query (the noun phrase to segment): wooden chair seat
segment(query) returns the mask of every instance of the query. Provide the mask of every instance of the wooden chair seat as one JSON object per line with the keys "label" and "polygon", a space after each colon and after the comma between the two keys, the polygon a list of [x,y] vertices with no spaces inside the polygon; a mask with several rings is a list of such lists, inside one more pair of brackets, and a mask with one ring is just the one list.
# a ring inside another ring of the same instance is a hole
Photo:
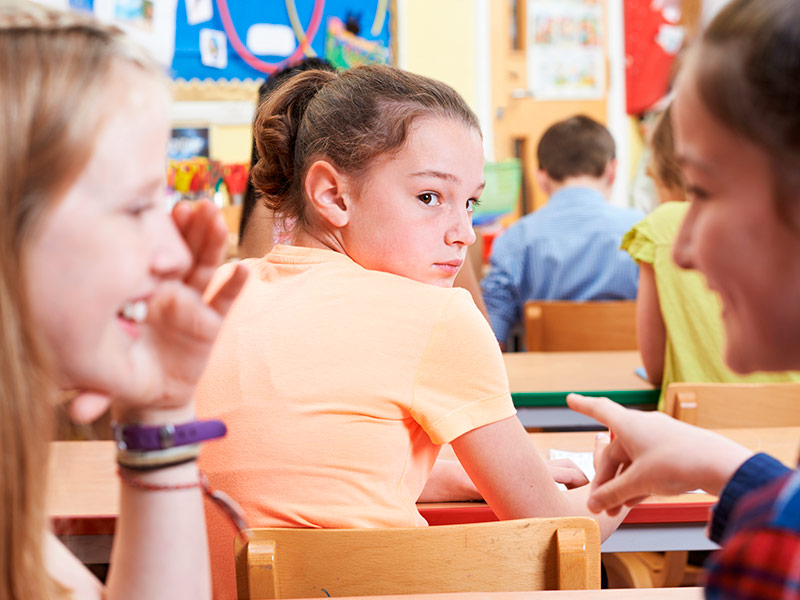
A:
{"label": "wooden chair seat", "polygon": [[633,350],[637,349],[636,329],[636,304],[634,300],[575,302],[571,301],[529,301],[524,306],[524,318],[526,349],[530,351],[578,351]]}
{"label": "wooden chair seat", "polygon": [[761,427],[796,426],[800,425],[800,383],[681,383],[671,383],[667,388],[665,399],[665,412],[675,418],[704,428]]}
{"label": "wooden chair seat", "polygon": [[428,593],[519,591],[549,589],[600,589],[600,532],[595,520],[585,517],[564,517],[411,528],[375,529],[248,529],[238,535],[235,542],[237,590],[239,600]]}

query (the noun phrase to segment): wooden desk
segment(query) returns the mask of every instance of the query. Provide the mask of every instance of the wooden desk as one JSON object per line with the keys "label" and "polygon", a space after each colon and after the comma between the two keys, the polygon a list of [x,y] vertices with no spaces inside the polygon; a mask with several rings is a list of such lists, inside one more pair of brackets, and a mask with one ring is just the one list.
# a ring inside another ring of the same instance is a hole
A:
{"label": "wooden desk", "polygon": [[[114,443],[106,441],[90,442],[52,442],[47,511],[53,519],[55,532],[87,563],[106,562],[119,509],[119,489],[114,458]],[[703,535],[709,509],[717,498],[706,494],[685,494],[673,497],[653,497],[633,509],[621,527],[603,545],[603,552],[655,550],[711,549],[717,547]],[[795,466],[800,435],[800,427],[720,430],[723,434],[754,450],[767,452],[788,465]],[[496,518],[488,505],[478,502],[419,504],[421,514],[432,524],[464,523],[492,520]],[[532,440],[546,458],[550,448],[574,451],[592,451],[595,433],[589,432],[531,433]]]}
{"label": "wooden desk", "polygon": [[366,596],[350,598],[344,598],[340,600],[566,600],[575,598],[582,600],[700,600],[704,598],[703,589],[699,587],[679,587],[677,588],[653,588],[564,591],[503,592],[475,593],[421,594],[415,594],[391,596]]}
{"label": "wooden desk", "polygon": [[566,395],[570,392],[607,396],[622,404],[643,409],[655,409],[661,391],[634,373],[635,369],[641,366],[641,359],[637,351],[605,351],[601,352],[549,352],[505,353],[504,357],[512,395],[520,419],[526,427],[560,428],[582,426],[598,426],[597,422],[569,410],[566,405]]}

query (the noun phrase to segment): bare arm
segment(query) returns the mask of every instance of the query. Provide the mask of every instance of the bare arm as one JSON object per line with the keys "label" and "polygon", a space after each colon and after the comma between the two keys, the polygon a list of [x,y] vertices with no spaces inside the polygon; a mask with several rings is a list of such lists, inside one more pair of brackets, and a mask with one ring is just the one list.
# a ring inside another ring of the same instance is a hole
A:
{"label": "bare arm", "polygon": [[417,502],[441,502],[478,500],[482,498],[479,492],[459,462],[453,458],[439,458],[434,464],[428,479]]}
{"label": "bare arm", "polygon": [[589,485],[564,492],[558,489],[545,463],[516,416],[501,421],[480,427],[457,438],[451,444],[459,460],[499,519],[589,515],[599,521],[603,540],[614,531],[627,512],[623,511],[614,518],[607,515],[592,515],[587,506]]}
{"label": "bare arm", "polygon": [[664,363],[666,342],[666,332],[657,292],[654,272],[651,264],[644,262],[639,262],[639,280],[636,309],[637,329],[637,339],[643,363],[649,380],[656,386],[660,386],[663,378]]}
{"label": "bare arm", "polygon": [[[211,580],[208,564],[208,549],[202,493],[198,488],[164,491],[151,491],[135,488],[121,481],[120,513],[114,538],[107,588],[108,599],[158,598],[170,589],[169,598],[201,599],[210,597]],[[150,484],[172,486],[197,482],[199,475],[196,461],[187,464],[140,474],[128,471],[126,476]],[[184,414],[163,415],[151,419],[155,422],[185,422],[194,419],[193,410]]]}

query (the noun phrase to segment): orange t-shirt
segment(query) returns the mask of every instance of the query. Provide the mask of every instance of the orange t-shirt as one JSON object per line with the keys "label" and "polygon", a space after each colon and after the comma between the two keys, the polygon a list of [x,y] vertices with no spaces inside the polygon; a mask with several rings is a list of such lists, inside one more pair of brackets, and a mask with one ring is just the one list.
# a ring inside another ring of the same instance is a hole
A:
{"label": "orange t-shirt", "polygon": [[[226,319],[197,392],[197,408],[200,418],[220,417],[228,426],[227,438],[205,445],[200,462],[213,488],[225,491],[243,506],[249,526],[353,528],[425,526],[415,504],[442,445],[476,428],[515,414],[501,353],[489,326],[465,290],[440,288],[390,274],[364,269],[344,254],[322,249],[277,246],[265,258],[248,261],[252,275]],[[217,508],[209,505],[207,513],[216,599],[234,598],[233,528]]]}

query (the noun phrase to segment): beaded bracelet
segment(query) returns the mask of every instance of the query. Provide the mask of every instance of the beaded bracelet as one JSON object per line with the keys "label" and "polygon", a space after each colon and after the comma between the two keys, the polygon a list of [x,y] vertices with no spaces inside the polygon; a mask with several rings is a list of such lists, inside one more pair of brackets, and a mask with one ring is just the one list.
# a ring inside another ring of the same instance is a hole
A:
{"label": "beaded bracelet", "polygon": [[171,485],[167,484],[154,484],[130,477],[122,468],[118,468],[117,473],[122,482],[132,487],[148,491],[175,491],[196,488],[200,488],[205,496],[222,510],[238,530],[242,531],[247,528],[244,512],[237,502],[224,492],[211,490],[207,476],[200,470],[198,481],[189,483]]}
{"label": "beaded bracelet", "polygon": [[140,452],[127,450],[117,450],[117,461],[120,466],[129,469],[139,471],[147,471],[165,468],[182,464],[196,460],[199,456],[200,444],[193,444],[185,446],[178,446],[162,450]]}

